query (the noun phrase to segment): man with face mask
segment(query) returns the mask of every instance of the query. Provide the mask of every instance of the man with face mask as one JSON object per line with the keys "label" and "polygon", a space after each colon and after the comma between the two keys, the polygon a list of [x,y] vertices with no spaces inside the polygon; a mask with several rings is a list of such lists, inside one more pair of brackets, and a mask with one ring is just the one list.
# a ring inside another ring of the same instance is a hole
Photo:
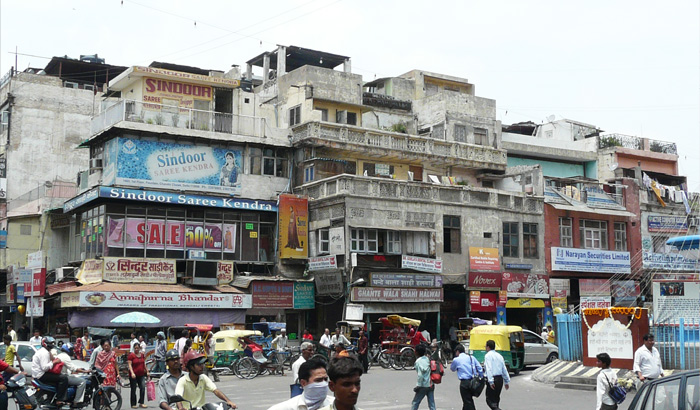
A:
{"label": "man with face mask", "polygon": [[328,378],[326,370],[326,362],[320,359],[309,359],[300,366],[298,374],[299,382],[303,389],[303,394],[294,397],[281,403],[272,406],[267,410],[315,410],[331,404],[334,398],[328,396]]}

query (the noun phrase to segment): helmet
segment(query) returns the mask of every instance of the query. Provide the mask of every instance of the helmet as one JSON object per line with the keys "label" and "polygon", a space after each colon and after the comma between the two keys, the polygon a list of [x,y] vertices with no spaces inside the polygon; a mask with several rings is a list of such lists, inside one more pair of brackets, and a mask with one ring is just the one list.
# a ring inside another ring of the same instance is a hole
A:
{"label": "helmet", "polygon": [[70,343],[64,343],[60,348],[60,350],[68,354],[68,355],[72,355],[73,353],[73,345]]}
{"label": "helmet", "polygon": [[55,340],[53,337],[49,336],[44,336],[41,341],[41,345],[47,349],[50,350],[55,346]]}
{"label": "helmet", "polygon": [[160,331],[157,334],[157,336],[162,338],[165,339],[165,335],[164,332]]}
{"label": "helmet", "polygon": [[203,363],[206,359],[206,358],[203,354],[193,350],[190,350],[184,355],[183,360],[183,364],[186,368],[191,362],[192,364],[201,362]]}
{"label": "helmet", "polygon": [[165,360],[178,359],[180,358],[179,353],[176,349],[172,349],[168,351],[167,351],[165,355]]}

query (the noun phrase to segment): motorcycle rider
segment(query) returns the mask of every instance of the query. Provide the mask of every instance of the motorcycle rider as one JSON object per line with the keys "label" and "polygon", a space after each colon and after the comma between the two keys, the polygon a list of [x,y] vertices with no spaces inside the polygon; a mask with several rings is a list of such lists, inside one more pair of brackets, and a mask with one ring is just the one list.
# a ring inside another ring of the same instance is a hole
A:
{"label": "motorcycle rider", "polygon": [[[191,403],[192,408],[197,407],[201,407],[206,403],[205,396],[205,391],[211,391],[220,399],[226,402],[231,408],[236,409],[236,404],[226,397],[224,393],[219,390],[211,379],[204,374],[206,358],[203,354],[193,350],[189,350],[183,358],[183,364],[188,371],[187,375],[178,380],[175,390],[175,394],[181,396]],[[180,401],[176,404],[179,410],[186,410]]]}
{"label": "motorcycle rider", "polygon": [[64,365],[62,369],[62,374],[66,375],[68,379],[68,386],[77,386],[75,396],[73,401],[75,404],[83,402],[85,390],[87,382],[85,378],[70,375],[73,373],[89,373],[91,371],[80,368],[73,364],[71,356],[74,354],[74,347],[69,343],[65,343],[60,347],[60,351],[53,349],[51,353],[55,357],[59,359]]}
{"label": "motorcycle rider", "polygon": [[165,353],[165,361],[167,365],[167,372],[161,376],[157,386],[157,391],[156,400],[161,410],[173,410],[171,406],[168,404],[170,396],[174,395],[175,393],[176,386],[179,380],[186,373],[183,373],[181,368],[180,357],[176,349],[171,349]]}
{"label": "motorcycle rider", "polygon": [[65,404],[65,397],[68,384],[68,377],[64,374],[58,374],[49,372],[55,364],[61,362],[61,360],[52,356],[51,351],[55,346],[55,339],[50,336],[46,336],[41,339],[42,349],[39,349],[34,355],[32,361],[32,377],[37,380],[43,383],[56,386],[56,405],[60,406]]}
{"label": "motorcycle rider", "polygon": [[4,383],[4,377],[19,373],[19,370],[11,366],[3,360],[0,360],[0,371],[3,375],[3,377],[0,377],[0,410],[8,410],[8,397],[6,389],[7,389]]}

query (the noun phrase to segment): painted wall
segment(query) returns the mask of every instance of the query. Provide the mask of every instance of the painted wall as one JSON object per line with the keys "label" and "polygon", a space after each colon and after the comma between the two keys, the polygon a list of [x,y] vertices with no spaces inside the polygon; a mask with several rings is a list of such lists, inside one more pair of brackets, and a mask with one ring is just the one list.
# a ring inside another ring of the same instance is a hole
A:
{"label": "painted wall", "polygon": [[536,165],[540,165],[544,176],[551,177],[563,177],[584,176],[584,165],[580,164],[575,164],[563,163],[537,159],[539,160],[508,156],[507,161],[508,167],[511,167],[523,165],[527,165],[531,166]]}

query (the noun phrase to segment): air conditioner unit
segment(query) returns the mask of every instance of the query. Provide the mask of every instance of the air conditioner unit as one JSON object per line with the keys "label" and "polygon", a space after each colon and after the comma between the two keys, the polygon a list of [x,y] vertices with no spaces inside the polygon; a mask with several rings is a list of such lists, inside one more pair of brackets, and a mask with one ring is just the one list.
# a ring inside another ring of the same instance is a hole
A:
{"label": "air conditioner unit", "polygon": [[79,88],[79,84],[75,82],[71,82],[68,81],[64,82],[64,87],[68,88],[72,88],[77,89]]}
{"label": "air conditioner unit", "polygon": [[91,170],[98,169],[102,169],[103,167],[103,159],[101,158],[92,158],[90,161],[90,168]]}
{"label": "air conditioner unit", "polygon": [[700,218],[696,217],[689,217],[688,220],[688,226],[691,227],[696,227],[700,226]]}
{"label": "air conditioner unit", "polygon": [[56,269],[56,282],[58,282],[62,280],[67,277],[71,277],[74,273],[75,269],[74,267],[62,267]]}

